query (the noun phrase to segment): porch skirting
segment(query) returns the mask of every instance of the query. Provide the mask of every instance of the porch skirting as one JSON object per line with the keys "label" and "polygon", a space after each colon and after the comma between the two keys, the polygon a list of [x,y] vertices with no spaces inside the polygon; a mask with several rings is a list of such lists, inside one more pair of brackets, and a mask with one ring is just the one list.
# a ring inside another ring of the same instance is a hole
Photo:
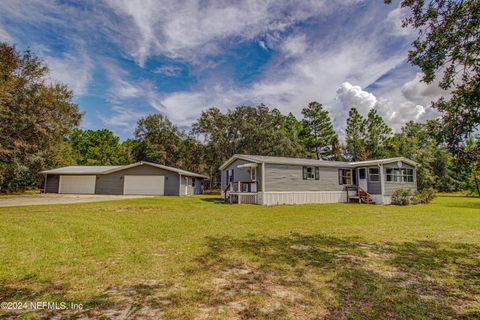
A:
{"label": "porch skirting", "polygon": [[297,204],[320,203],[330,203],[347,202],[347,195],[346,191],[308,191],[296,192],[289,191],[285,192],[259,192],[257,198],[258,204],[267,205],[274,205]]}
{"label": "porch skirting", "polygon": [[373,194],[371,195],[370,195],[375,204],[382,205],[386,205],[391,204],[391,196],[386,196],[379,194]]}

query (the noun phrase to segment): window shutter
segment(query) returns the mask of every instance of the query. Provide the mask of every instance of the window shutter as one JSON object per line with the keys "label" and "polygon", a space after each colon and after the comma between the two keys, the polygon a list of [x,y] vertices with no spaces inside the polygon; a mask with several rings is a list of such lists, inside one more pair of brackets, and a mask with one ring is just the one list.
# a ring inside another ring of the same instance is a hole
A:
{"label": "window shutter", "polygon": [[342,183],[343,169],[339,169],[338,171],[339,185],[340,185],[344,184]]}
{"label": "window shutter", "polygon": [[307,180],[307,168],[306,167],[302,167],[303,169],[303,180]]}
{"label": "window shutter", "polygon": [[315,180],[319,180],[319,167],[315,167]]}

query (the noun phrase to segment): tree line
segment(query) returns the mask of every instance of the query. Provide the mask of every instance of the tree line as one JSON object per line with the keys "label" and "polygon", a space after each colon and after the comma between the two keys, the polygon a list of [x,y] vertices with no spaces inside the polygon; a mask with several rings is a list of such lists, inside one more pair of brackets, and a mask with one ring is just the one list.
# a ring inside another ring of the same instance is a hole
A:
{"label": "tree line", "polygon": [[303,108],[300,120],[291,113],[286,115],[265,105],[243,106],[224,112],[217,108],[205,109],[190,130],[181,130],[166,117],[160,114],[149,115],[139,120],[133,138],[122,141],[109,130],[83,130],[78,128],[82,115],[74,101],[72,91],[64,85],[47,83],[48,67],[29,51],[19,52],[13,45],[0,43],[0,192],[36,187],[40,184],[39,170],[67,165],[111,165],[126,164],[138,161],[150,161],[210,175],[212,186],[218,186],[220,179],[218,167],[235,153],[352,161],[389,157],[404,156],[420,163],[417,173],[419,189],[434,188],[441,191],[471,190],[480,196],[480,144],[479,140],[480,106],[480,3],[476,1],[433,0],[428,3],[422,0],[401,0],[401,6],[412,12],[403,20],[403,26],[417,29],[419,36],[412,44],[408,57],[410,63],[420,68],[425,84],[440,78],[440,87],[450,93],[448,97],[433,102],[432,106],[441,112],[441,117],[423,123],[407,122],[397,134],[392,131],[375,109],[371,109],[365,117],[352,105],[346,123],[345,137],[340,137],[335,131],[329,114],[322,104],[313,102]]}

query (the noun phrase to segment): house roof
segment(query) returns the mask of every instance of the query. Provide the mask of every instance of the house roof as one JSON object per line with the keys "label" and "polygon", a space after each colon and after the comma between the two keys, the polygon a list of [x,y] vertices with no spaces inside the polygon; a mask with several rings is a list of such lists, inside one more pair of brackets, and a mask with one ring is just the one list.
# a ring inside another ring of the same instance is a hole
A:
{"label": "house roof", "polygon": [[246,155],[236,154],[224,163],[220,168],[222,170],[235,160],[240,159],[252,162],[259,163],[269,163],[276,164],[297,165],[316,166],[327,167],[352,167],[365,166],[383,164],[401,161],[415,166],[419,164],[409,159],[402,157],[384,159],[354,162],[333,161],[310,159],[297,158],[281,157],[263,156],[257,155]]}
{"label": "house roof", "polygon": [[39,173],[46,174],[66,174],[64,175],[73,174],[81,175],[92,174],[108,174],[143,165],[147,165],[170,171],[177,173],[181,175],[194,177],[199,178],[208,179],[207,176],[184,170],[176,168],[149,162],[142,161],[133,164],[120,166],[71,166],[65,167],[49,170],[42,171]]}

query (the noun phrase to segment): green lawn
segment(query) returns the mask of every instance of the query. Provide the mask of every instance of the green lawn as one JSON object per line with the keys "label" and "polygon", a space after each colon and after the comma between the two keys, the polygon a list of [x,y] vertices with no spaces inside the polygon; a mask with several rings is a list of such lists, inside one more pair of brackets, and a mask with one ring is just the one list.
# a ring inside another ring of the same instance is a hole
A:
{"label": "green lawn", "polygon": [[[344,204],[265,207],[252,205],[226,205],[211,196],[150,198],[87,204],[0,208],[0,301],[71,301],[85,305],[81,312],[69,310],[60,313],[65,317],[85,316],[110,318],[121,315],[142,318],[235,318],[370,319],[461,319],[480,318],[480,199],[463,197],[438,197],[433,204],[404,207]],[[58,311],[22,314],[27,317],[59,315]]]}

